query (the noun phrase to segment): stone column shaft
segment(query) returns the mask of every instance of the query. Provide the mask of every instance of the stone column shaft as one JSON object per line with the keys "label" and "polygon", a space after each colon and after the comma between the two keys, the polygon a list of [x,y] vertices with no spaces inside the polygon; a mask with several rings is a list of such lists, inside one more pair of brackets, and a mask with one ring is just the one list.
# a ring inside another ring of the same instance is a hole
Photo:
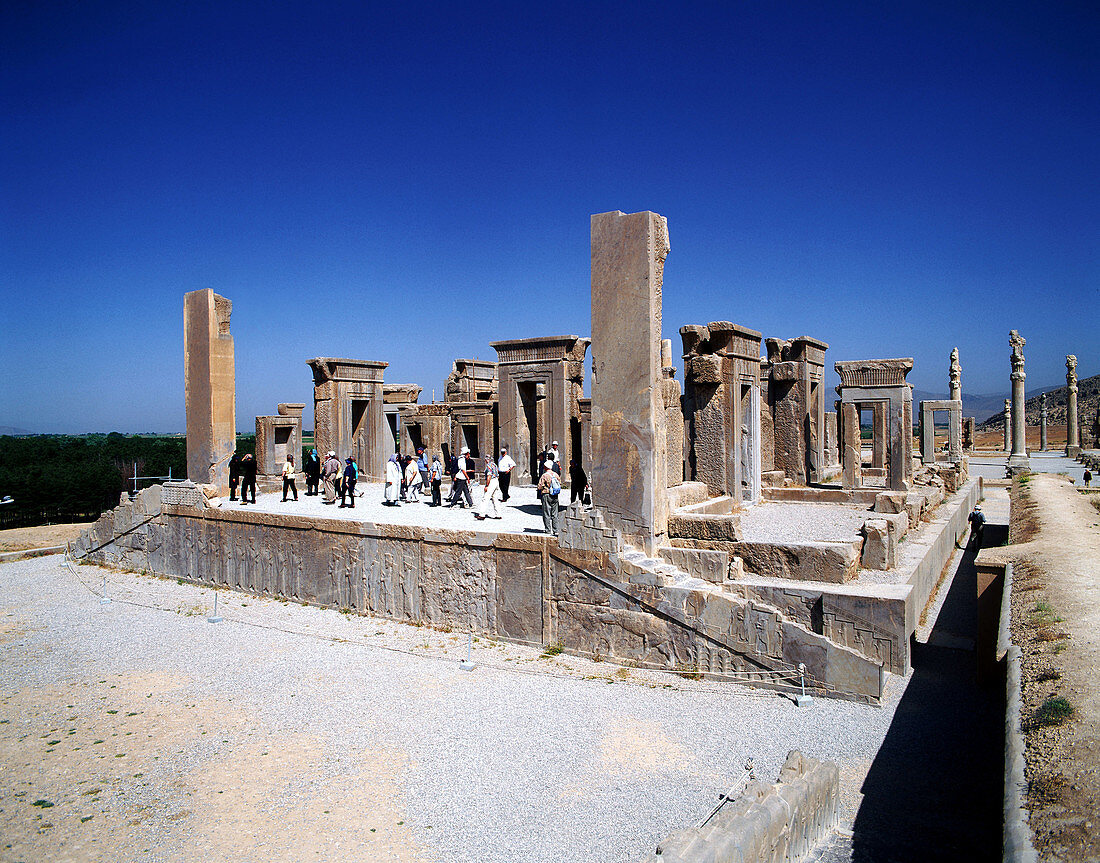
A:
{"label": "stone column shaft", "polygon": [[1077,358],[1073,355],[1067,355],[1066,360],[1067,373],[1066,377],[1068,390],[1067,407],[1067,437],[1066,454],[1071,457],[1076,457],[1080,451],[1080,443],[1078,421],[1078,406],[1077,401],[1078,391],[1077,372],[1076,374]]}

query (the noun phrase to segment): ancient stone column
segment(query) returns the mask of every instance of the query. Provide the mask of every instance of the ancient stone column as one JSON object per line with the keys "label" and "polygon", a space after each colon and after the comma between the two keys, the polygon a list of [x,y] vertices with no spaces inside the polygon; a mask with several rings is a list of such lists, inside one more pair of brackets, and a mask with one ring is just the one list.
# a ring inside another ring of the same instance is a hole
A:
{"label": "ancient stone column", "polygon": [[1005,452],[1011,451],[1012,429],[1012,420],[1011,399],[1005,399],[1004,404],[1004,427],[1003,431],[1004,439],[1003,447]]}
{"label": "ancient stone column", "polygon": [[215,485],[223,496],[228,491],[228,462],[235,449],[235,382],[234,343],[229,331],[232,303],[209,288],[184,294],[184,331],[187,477],[195,483]]}
{"label": "ancient stone column", "polygon": [[1027,341],[1015,330],[1011,330],[1009,339],[1011,348],[1010,360],[1011,364],[1012,400],[1012,446],[1009,462],[1009,471],[1013,473],[1030,468],[1026,448],[1026,436],[1025,377],[1024,366],[1025,360],[1022,350]]}
{"label": "ancient stone column", "polygon": [[661,345],[663,265],[669,249],[667,223],[663,217],[649,210],[632,214],[615,211],[591,216],[591,332],[593,356],[591,439],[593,504],[602,511],[608,525],[621,530],[625,540],[653,556],[667,536],[667,446],[664,408]]}
{"label": "ancient stone column", "polygon": [[1077,359],[1075,355],[1067,355],[1066,360],[1067,373],[1066,377],[1068,393],[1067,404],[1067,435],[1066,456],[1076,458],[1080,451],[1080,443],[1078,425],[1078,408],[1077,404],[1078,388],[1076,368],[1077,364]]}
{"label": "ancient stone column", "polygon": [[1046,451],[1048,442],[1048,424],[1047,397],[1046,393],[1042,393],[1040,397],[1040,451]]}
{"label": "ancient stone column", "polygon": [[958,347],[954,347],[952,351],[950,357],[949,379],[950,385],[950,400],[957,400],[961,401],[961,367],[959,363]]}

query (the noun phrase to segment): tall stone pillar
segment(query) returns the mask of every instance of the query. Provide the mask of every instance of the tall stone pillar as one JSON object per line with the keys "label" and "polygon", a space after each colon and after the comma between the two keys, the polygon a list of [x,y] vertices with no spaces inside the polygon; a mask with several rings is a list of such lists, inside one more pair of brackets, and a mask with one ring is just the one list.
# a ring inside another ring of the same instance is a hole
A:
{"label": "tall stone pillar", "polygon": [[675,377],[676,369],[673,364],[671,340],[661,340],[661,359],[663,380],[662,391],[666,429],[667,451],[667,483],[670,488],[684,482],[684,457],[685,429],[684,416],[681,403],[682,395],[680,384]]}
{"label": "tall stone pillar", "polygon": [[1011,348],[1012,416],[1012,448],[1008,463],[1009,473],[1016,473],[1030,468],[1026,448],[1026,424],[1024,355],[1021,350],[1027,341],[1015,330],[1011,330],[1009,339]]}
{"label": "tall stone pillar", "polygon": [[621,530],[625,540],[652,556],[667,537],[667,453],[661,347],[663,265],[670,247],[665,218],[651,211],[628,214],[616,211],[591,216],[591,329],[593,360],[591,439],[593,504],[602,511],[608,525]]}
{"label": "tall stone pillar", "polygon": [[1005,452],[1010,452],[1012,439],[1012,411],[1010,399],[1005,399],[1004,404],[1004,427],[1003,431],[1004,439],[1003,448]]}
{"label": "tall stone pillar", "polygon": [[214,293],[212,289],[202,289],[184,294],[184,326],[187,477],[195,483],[215,485],[223,496],[228,491],[228,462],[235,449],[235,363],[233,339],[229,331],[232,302]]}
{"label": "tall stone pillar", "polygon": [[1080,443],[1078,421],[1078,407],[1077,403],[1078,387],[1076,368],[1077,364],[1077,359],[1075,355],[1067,355],[1066,360],[1067,373],[1066,378],[1068,391],[1067,406],[1067,436],[1066,455],[1075,459],[1080,452]]}
{"label": "tall stone pillar", "polygon": [[952,351],[950,357],[949,379],[950,389],[950,400],[954,400],[961,401],[961,367],[959,360],[958,348],[956,346]]}
{"label": "tall stone pillar", "polygon": [[1040,414],[1040,450],[1045,452],[1048,447],[1048,422],[1047,399],[1046,393],[1042,393],[1040,397],[1040,403],[1041,407]]}

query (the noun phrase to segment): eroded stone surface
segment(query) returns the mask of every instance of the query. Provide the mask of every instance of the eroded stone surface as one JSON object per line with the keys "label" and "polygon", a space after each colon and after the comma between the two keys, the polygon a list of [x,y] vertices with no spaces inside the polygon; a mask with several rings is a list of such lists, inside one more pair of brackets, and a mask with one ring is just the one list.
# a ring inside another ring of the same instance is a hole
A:
{"label": "eroded stone surface", "polygon": [[209,288],[184,294],[184,333],[187,464],[188,478],[197,483],[215,485],[219,490],[228,489],[228,463],[234,451],[236,438],[234,343],[229,331],[232,303]]}

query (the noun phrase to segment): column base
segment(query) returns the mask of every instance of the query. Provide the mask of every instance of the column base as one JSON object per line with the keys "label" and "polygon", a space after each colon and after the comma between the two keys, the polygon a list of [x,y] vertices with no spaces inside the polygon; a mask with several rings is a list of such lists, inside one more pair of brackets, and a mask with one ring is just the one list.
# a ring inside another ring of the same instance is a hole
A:
{"label": "column base", "polygon": [[1080,455],[1081,451],[1081,446],[1067,446],[1065,452],[1066,456],[1070,458],[1076,458]]}
{"label": "column base", "polygon": [[1006,476],[1010,478],[1022,473],[1030,471],[1030,461],[1027,455],[1013,455],[1008,460]]}

